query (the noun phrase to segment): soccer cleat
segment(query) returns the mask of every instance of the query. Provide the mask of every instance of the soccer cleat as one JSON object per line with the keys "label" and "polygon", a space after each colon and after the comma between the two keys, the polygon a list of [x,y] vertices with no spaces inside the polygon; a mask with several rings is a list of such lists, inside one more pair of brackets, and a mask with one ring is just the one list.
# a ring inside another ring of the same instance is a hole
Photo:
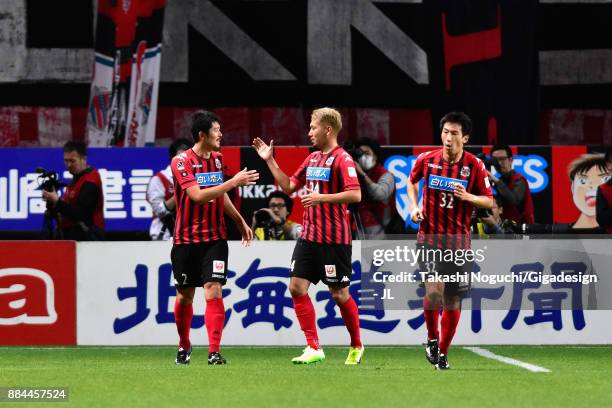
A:
{"label": "soccer cleat", "polygon": [[175,361],[176,365],[186,365],[190,363],[191,351],[191,347],[188,349],[184,349],[180,347],[179,347]]}
{"label": "soccer cleat", "polygon": [[360,364],[361,362],[364,351],[364,346],[360,347],[362,348],[357,348],[351,347],[350,346],[348,355],[345,361],[345,365],[353,365]]}
{"label": "soccer cleat", "polygon": [[322,362],[325,358],[325,355],[322,349],[315,349],[307,346],[304,350],[301,356],[293,358],[291,361],[295,364],[309,364],[318,362]]}
{"label": "soccer cleat", "polygon": [[450,366],[448,362],[447,356],[443,354],[440,354],[439,357],[437,365],[435,367],[440,370],[445,370],[450,368]]}
{"label": "soccer cleat", "polygon": [[208,364],[211,365],[222,365],[227,363],[225,359],[223,358],[219,352],[210,352],[208,356]]}
{"label": "soccer cleat", "polygon": [[438,340],[428,340],[426,344],[425,350],[426,352],[426,358],[430,363],[434,365],[438,363],[439,355],[439,353]]}

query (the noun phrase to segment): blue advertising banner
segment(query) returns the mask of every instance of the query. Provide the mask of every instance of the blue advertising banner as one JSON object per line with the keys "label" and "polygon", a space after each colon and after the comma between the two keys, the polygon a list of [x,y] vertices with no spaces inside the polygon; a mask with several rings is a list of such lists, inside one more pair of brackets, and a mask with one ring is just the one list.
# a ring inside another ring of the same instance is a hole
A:
{"label": "blue advertising banner", "polygon": [[[152,215],[151,208],[146,199],[146,189],[150,178],[168,165],[168,152],[166,148],[125,148],[121,149],[92,148],[88,150],[88,164],[99,169],[102,180],[104,195],[104,216],[107,230],[148,230]],[[40,167],[58,173],[60,181],[68,182],[72,176],[65,170],[62,149],[56,148],[16,149],[0,149],[0,230],[34,231],[42,229],[45,206],[40,188],[41,179],[35,170]]]}

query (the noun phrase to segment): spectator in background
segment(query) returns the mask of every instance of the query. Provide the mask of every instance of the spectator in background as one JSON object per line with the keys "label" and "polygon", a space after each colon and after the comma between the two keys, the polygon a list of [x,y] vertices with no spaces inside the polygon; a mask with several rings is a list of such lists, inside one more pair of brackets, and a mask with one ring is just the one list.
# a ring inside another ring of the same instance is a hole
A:
{"label": "spectator in background", "polygon": [[[172,238],[174,229],[176,213],[176,203],[174,193],[172,172],[169,164],[165,169],[160,171],[153,176],[149,182],[147,189],[146,197],[152,208],[153,214],[153,219],[151,224],[149,233],[152,240],[168,240]],[[169,150],[170,161],[177,155],[187,150],[194,145],[189,139],[177,139],[170,145]]]}
{"label": "spectator in background", "polygon": [[43,199],[58,216],[59,239],[86,241],[104,239],[103,198],[102,183],[98,170],[87,165],[87,148],[84,142],[78,141],[69,141],[64,146],[64,165],[73,178],[60,199],[57,191],[42,191]]}
{"label": "spectator in background", "polygon": [[606,164],[605,154],[600,153],[584,154],[570,164],[569,169],[569,176],[571,183],[571,189],[575,206],[579,209],[581,213],[579,217],[572,227],[574,229],[594,229],[599,227],[596,218],[596,201],[597,189],[601,184],[605,184],[610,179],[610,174]]}
{"label": "spectator in background", "polygon": [[293,203],[290,197],[286,194],[280,191],[273,191],[268,196],[268,207],[260,209],[253,214],[252,227],[254,234],[256,240],[297,240],[301,234],[302,230],[302,225],[288,219],[293,207]]}
{"label": "spectator in background", "polygon": [[525,177],[513,170],[512,166],[513,162],[512,150],[508,145],[498,144],[493,147],[492,152],[492,157],[495,168],[501,174],[500,178],[495,177],[490,171],[488,173],[489,179],[496,189],[500,205],[503,209],[504,218],[509,219],[519,224],[533,224],[535,221],[533,200],[530,192],[528,183]]}
{"label": "spectator in background", "polygon": [[596,202],[596,220],[600,227],[604,228],[607,233],[612,235],[612,158],[612,148],[609,148],[605,156],[605,161],[608,174],[608,180],[597,188]]}
{"label": "spectator in background", "polygon": [[359,218],[358,227],[362,227],[366,238],[371,239],[383,239],[385,235],[385,230],[396,214],[395,205],[395,183],[394,176],[386,170],[379,160],[381,153],[380,144],[371,138],[361,138],[356,145],[363,153],[355,164],[363,196],[357,207]]}

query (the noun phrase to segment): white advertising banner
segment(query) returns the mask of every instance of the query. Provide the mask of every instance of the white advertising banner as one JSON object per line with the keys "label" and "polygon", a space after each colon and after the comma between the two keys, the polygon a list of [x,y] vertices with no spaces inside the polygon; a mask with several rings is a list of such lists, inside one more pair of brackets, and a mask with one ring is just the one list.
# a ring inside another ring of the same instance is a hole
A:
{"label": "white advertising banner", "polygon": [[[82,345],[176,345],[178,340],[173,313],[175,295],[170,258],[171,242],[107,242],[103,243],[79,243],[77,247],[77,344]],[[288,289],[290,260],[295,242],[254,242],[250,248],[243,248],[239,242],[229,242],[229,278],[224,290],[226,321],[222,345],[304,345],[304,339],[296,318]],[[555,309],[545,305],[540,311],[526,308],[519,311],[490,307],[497,310],[471,310],[467,299],[453,344],[612,344],[612,310],[562,310],[572,308],[565,306]],[[422,302],[416,295],[408,301],[406,308],[369,308],[361,283],[360,242],[355,242],[353,248],[353,280],[349,289],[360,305],[362,339],[366,345],[417,345],[424,341],[426,333],[422,312]],[[334,304],[325,285],[320,283],[309,290],[316,311],[320,340],[323,345],[348,345],[349,338],[338,309]],[[195,346],[208,344],[203,320],[204,308],[203,289],[197,289],[195,299],[191,338]],[[520,254],[506,250],[507,257],[486,260],[500,269],[510,269],[521,263]],[[556,287],[557,298],[570,302],[573,294],[571,285]],[[610,274],[609,265],[594,266],[599,275]],[[610,239],[599,244],[593,243],[596,252],[609,247]],[[491,247],[509,245],[505,241],[490,241],[487,245]],[[534,286],[526,286],[521,294],[526,299]],[[545,241],[534,241],[528,245],[551,246]],[[544,269],[551,268],[545,260]],[[414,288],[406,286],[408,292]]]}

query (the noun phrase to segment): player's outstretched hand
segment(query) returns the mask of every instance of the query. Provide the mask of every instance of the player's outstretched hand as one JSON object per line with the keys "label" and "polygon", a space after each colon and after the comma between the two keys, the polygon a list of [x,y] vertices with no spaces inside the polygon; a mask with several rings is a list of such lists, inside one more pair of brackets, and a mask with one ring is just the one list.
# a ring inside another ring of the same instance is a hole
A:
{"label": "player's outstretched hand", "polygon": [[242,245],[245,247],[251,246],[250,245],[253,239],[253,232],[249,226],[244,221],[242,222],[237,225],[242,238]]}
{"label": "player's outstretched hand", "polygon": [[455,187],[454,192],[454,196],[459,199],[462,200],[466,201],[470,201],[472,195],[466,191],[464,186],[461,184],[457,184]]}
{"label": "player's outstretched hand", "polygon": [[254,185],[259,178],[259,173],[255,170],[249,170],[248,171],[246,167],[236,174],[232,179],[234,182],[236,187],[248,185]]}
{"label": "player's outstretched hand", "polygon": [[412,222],[417,223],[423,221],[424,217],[422,211],[419,207],[418,207],[411,209],[411,218]]}
{"label": "player's outstretched hand", "polygon": [[307,189],[307,194],[306,194],[301,197],[301,201],[304,208],[307,208],[315,206],[321,203],[321,199],[322,195],[308,188]]}
{"label": "player's outstretched hand", "polygon": [[259,155],[262,159],[267,160],[271,158],[273,153],[273,140],[270,141],[270,145],[269,146],[260,138],[258,137],[253,140],[253,146]]}

